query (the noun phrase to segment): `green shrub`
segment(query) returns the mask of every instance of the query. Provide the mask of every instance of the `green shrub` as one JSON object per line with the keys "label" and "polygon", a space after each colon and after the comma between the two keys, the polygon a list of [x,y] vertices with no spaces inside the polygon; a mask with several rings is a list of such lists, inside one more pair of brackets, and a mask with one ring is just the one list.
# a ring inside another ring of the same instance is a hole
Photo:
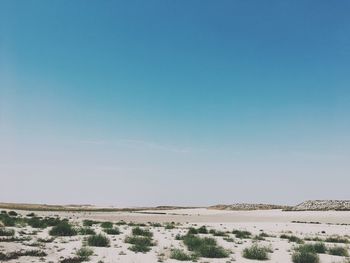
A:
{"label": "green shrub", "polygon": [[208,230],[207,230],[206,226],[202,226],[197,229],[198,233],[203,234],[208,234]]}
{"label": "green shrub", "polygon": [[308,252],[304,250],[300,250],[302,251],[297,251],[293,253],[292,258],[293,263],[319,263],[319,257],[316,253]]}
{"label": "green shrub", "polygon": [[89,246],[102,247],[109,247],[110,243],[110,242],[109,238],[102,234],[97,234],[99,235],[93,235],[89,237],[87,241]]}
{"label": "green shrub", "polygon": [[152,227],[162,227],[162,224],[158,223],[155,223],[149,222],[149,225]]}
{"label": "green shrub", "polygon": [[0,261],[7,261],[15,259],[17,259],[20,257],[24,256],[41,257],[47,256],[47,255],[44,251],[36,250],[29,250],[27,251],[16,251],[8,253],[5,254],[5,253],[0,252]]}
{"label": "green shrub", "polygon": [[47,227],[48,226],[46,222],[39,217],[33,217],[27,220],[28,225],[29,225],[34,228],[42,228],[42,229]]}
{"label": "green shrub", "polygon": [[35,213],[32,212],[26,215],[28,217],[32,217],[36,216]]}
{"label": "green shrub", "polygon": [[96,234],[95,230],[89,227],[82,227],[78,229],[78,233],[81,235],[94,235]]}
{"label": "green shrub", "polygon": [[316,242],[318,243],[308,244],[301,245],[295,249],[298,251],[301,251],[313,253],[317,253],[322,254],[326,253],[327,249],[327,248],[323,242]]}
{"label": "green shrub", "polygon": [[212,229],[208,232],[211,234],[215,236],[227,236],[227,232],[226,234],[225,232]]}
{"label": "green shrub", "polygon": [[198,234],[198,230],[192,227],[190,227],[187,234],[189,235],[193,235]]}
{"label": "green shrub", "polygon": [[151,237],[147,236],[129,236],[125,238],[125,242],[133,245],[129,248],[132,251],[137,253],[138,252],[146,253],[146,252],[150,251],[151,248],[149,248],[155,244],[152,241]]}
{"label": "green shrub", "polygon": [[150,237],[154,236],[153,235],[152,232],[148,231],[150,230],[139,228],[141,227],[136,227],[132,229],[132,234],[135,235]]}
{"label": "green shrub", "polygon": [[83,261],[89,261],[89,257],[93,255],[93,253],[94,253],[92,249],[85,247],[83,247],[79,249],[76,253],[77,256]]}
{"label": "green shrub", "polygon": [[119,228],[107,228],[103,230],[103,231],[109,235],[119,235],[120,233],[120,232]]}
{"label": "green shrub", "polygon": [[342,256],[347,257],[349,256],[348,249],[344,247],[340,246],[333,246],[335,247],[331,247],[328,249],[328,253],[331,255]]}
{"label": "green shrub", "polygon": [[266,260],[268,259],[268,255],[269,249],[263,246],[259,246],[258,244],[253,244],[252,246],[248,247],[243,250],[242,255],[244,258],[258,260]]}
{"label": "green shrub", "polygon": [[15,233],[16,232],[12,229],[0,228],[0,236],[13,236]]}
{"label": "green shrub", "polygon": [[121,220],[117,222],[116,225],[127,225],[127,223],[123,220]]}
{"label": "green shrub", "polygon": [[349,240],[347,238],[339,236],[331,236],[333,237],[329,237],[325,239],[325,242],[334,243],[349,243]]}
{"label": "green shrub", "polygon": [[16,216],[19,214],[17,212],[13,211],[9,211],[8,214],[10,216]]}
{"label": "green shrub", "polygon": [[13,217],[11,217],[6,213],[1,213],[0,216],[0,221],[6,226],[15,226],[15,225],[17,221],[17,219]]}
{"label": "green shrub", "polygon": [[66,258],[61,260],[60,263],[79,263],[84,262],[82,261],[84,260],[79,257],[72,257],[70,258]]}
{"label": "green shrub", "polygon": [[67,222],[61,222],[56,226],[52,227],[52,228],[49,232],[50,235],[55,236],[73,236],[77,234],[77,231]]}
{"label": "green shrub", "polygon": [[282,239],[286,239],[291,242],[294,242],[300,244],[301,244],[305,242],[300,238],[293,235],[289,235],[284,234],[280,235],[281,240]]}
{"label": "green shrub", "polygon": [[251,232],[247,231],[233,230],[232,232],[236,237],[237,238],[244,239],[251,238],[251,234],[252,236]]}
{"label": "green shrub", "polygon": [[112,228],[113,227],[113,223],[111,222],[106,221],[108,222],[103,222],[100,224],[102,228]]}
{"label": "green shrub", "polygon": [[195,260],[196,257],[193,255],[188,255],[187,253],[180,249],[172,249],[170,254],[170,258],[173,259],[181,261],[186,261]]}
{"label": "green shrub", "polygon": [[203,257],[212,258],[223,258],[228,256],[229,254],[225,249],[217,245],[216,240],[212,238],[208,238],[208,237],[203,238],[193,235],[186,235],[183,240],[184,243],[187,247],[189,251],[192,251],[199,256]]}
{"label": "green shrub", "polygon": [[99,222],[98,221],[90,220],[83,220],[83,226],[90,227],[94,225],[94,224],[98,224]]}
{"label": "green shrub", "polygon": [[173,223],[166,223],[165,228],[166,229],[174,229],[175,228],[175,224]]}

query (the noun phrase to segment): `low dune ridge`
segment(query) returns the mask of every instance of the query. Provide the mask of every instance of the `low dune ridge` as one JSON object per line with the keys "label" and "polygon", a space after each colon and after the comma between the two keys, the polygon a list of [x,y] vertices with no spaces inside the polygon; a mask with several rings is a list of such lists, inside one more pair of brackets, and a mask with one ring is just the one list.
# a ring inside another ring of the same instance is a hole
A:
{"label": "low dune ridge", "polygon": [[291,208],[291,210],[298,211],[322,211],[333,210],[346,211],[350,211],[350,200],[310,200],[303,202]]}
{"label": "low dune ridge", "polygon": [[243,210],[265,210],[282,209],[287,210],[285,209],[289,209],[293,208],[291,206],[279,205],[270,204],[266,204],[258,203],[260,204],[250,203],[233,203],[235,204],[226,205],[222,204],[211,206],[210,205],[209,209],[222,210],[238,210],[236,211]]}

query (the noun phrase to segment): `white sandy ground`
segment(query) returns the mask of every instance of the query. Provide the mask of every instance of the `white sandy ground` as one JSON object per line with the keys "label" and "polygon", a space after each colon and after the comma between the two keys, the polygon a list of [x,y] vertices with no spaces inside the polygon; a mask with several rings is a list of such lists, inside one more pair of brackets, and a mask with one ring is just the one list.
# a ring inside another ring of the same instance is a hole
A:
{"label": "white sandy ground", "polygon": [[[40,216],[49,216],[58,215],[63,218],[69,218],[71,222],[77,225],[81,223],[83,219],[90,219],[102,221],[111,221],[116,222],[120,220],[142,223],[153,222],[170,222],[181,223],[174,229],[166,229],[162,227],[150,227],[157,245],[153,247],[151,251],[145,254],[132,252],[128,248],[129,244],[124,243],[125,237],[131,233],[132,227],[124,225],[118,227],[123,234],[117,235],[109,235],[111,242],[111,248],[93,248],[94,254],[91,258],[90,262],[96,263],[101,260],[105,263],[122,262],[158,262],[159,255],[164,254],[161,258],[166,262],[181,262],[169,258],[170,248],[181,248],[186,249],[182,242],[174,239],[176,234],[185,234],[190,226],[198,227],[204,225],[209,229],[224,230],[232,231],[234,229],[246,230],[258,235],[262,230],[267,234],[277,236],[265,239],[267,241],[259,241],[259,243],[272,246],[273,252],[269,254],[270,258],[267,262],[290,263],[291,259],[292,249],[295,244],[279,238],[280,233],[288,232],[300,237],[324,237],[332,235],[350,235],[350,225],[339,225],[343,224],[350,224],[350,212],[331,211],[323,212],[284,212],[279,210],[259,211],[220,211],[201,208],[199,209],[184,209],[164,211],[143,211],[142,213],[114,212],[34,212]],[[10,263],[41,262],[51,262],[58,263],[60,259],[73,256],[76,250],[82,246],[84,236],[75,236],[71,237],[57,237],[53,243],[42,243],[42,249],[49,255],[43,259],[33,257],[22,257],[16,260],[6,261]],[[239,242],[227,242],[221,237],[215,237],[220,245],[233,252],[230,257],[223,259],[210,259],[200,258],[197,262],[262,262],[241,258],[242,250],[254,242],[250,239],[245,239],[240,243],[232,233],[231,237]],[[33,240],[23,243],[10,243],[0,242],[0,251],[9,252],[21,249],[37,249],[39,248],[24,245],[35,242],[37,237],[48,238],[48,228],[32,236]],[[344,262],[344,257],[321,254],[320,258],[322,263]],[[27,226],[23,228],[12,228],[18,231],[34,232],[38,230]],[[292,221],[320,222],[320,224],[291,223]],[[93,226],[97,232],[101,232],[100,226]],[[29,211],[16,211],[25,216]]]}

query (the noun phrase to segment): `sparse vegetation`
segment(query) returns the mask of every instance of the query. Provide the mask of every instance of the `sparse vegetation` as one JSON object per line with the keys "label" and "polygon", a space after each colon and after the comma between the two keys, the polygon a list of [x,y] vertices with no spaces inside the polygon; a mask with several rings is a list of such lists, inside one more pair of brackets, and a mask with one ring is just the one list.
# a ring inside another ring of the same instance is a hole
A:
{"label": "sparse vegetation", "polygon": [[98,224],[99,222],[98,221],[90,220],[83,220],[83,226],[88,227],[90,227],[94,225],[94,224]]}
{"label": "sparse vegetation", "polygon": [[106,229],[107,228],[112,228],[113,227],[113,223],[111,222],[106,221],[108,222],[103,222],[100,224],[102,228]]}
{"label": "sparse vegetation", "polygon": [[234,230],[231,232],[237,237],[235,238],[246,239],[251,238],[252,235],[251,232],[248,231]]}
{"label": "sparse vegetation", "polygon": [[330,236],[332,237],[327,237],[325,240],[325,242],[334,243],[349,243],[349,241],[346,237],[336,236]]}
{"label": "sparse vegetation", "polygon": [[143,229],[139,227],[136,227],[132,229],[132,234],[135,235],[142,236],[151,237],[153,236],[152,232],[151,232],[147,229]]}
{"label": "sparse vegetation", "polygon": [[186,235],[183,240],[184,243],[187,247],[189,251],[193,251],[197,256],[211,258],[223,258],[228,257],[229,253],[222,247],[217,245],[217,243],[215,239],[207,237],[202,238],[194,235]]}
{"label": "sparse vegetation", "polygon": [[93,235],[91,236],[87,239],[88,243],[89,246],[100,247],[109,247],[110,243],[110,242],[109,238],[102,234],[97,234],[99,235]]}
{"label": "sparse vegetation", "polygon": [[125,242],[134,245],[129,248],[131,251],[138,252],[146,253],[146,252],[150,251],[151,248],[149,248],[155,244],[152,242],[152,238],[148,236],[137,236],[133,235],[135,236],[130,236],[125,238]]}
{"label": "sparse vegetation", "polygon": [[301,245],[296,248],[297,251],[302,251],[312,253],[323,254],[327,252],[327,248],[325,244],[322,242],[316,242],[318,243],[307,244]]}
{"label": "sparse vegetation", "polygon": [[346,247],[340,246],[333,246],[328,249],[328,253],[331,255],[342,256],[347,257],[349,256],[348,249]]}
{"label": "sparse vegetation", "polygon": [[225,232],[212,229],[208,232],[211,234],[215,236],[227,236],[227,233]]}
{"label": "sparse vegetation", "polygon": [[19,214],[17,212],[13,211],[9,211],[8,214],[10,216],[16,216]]}
{"label": "sparse vegetation", "polygon": [[103,231],[109,235],[119,235],[120,233],[120,232],[119,228],[107,228],[103,230]]}
{"label": "sparse vegetation", "polygon": [[183,251],[184,250],[178,249],[172,249],[170,254],[170,258],[173,259],[181,261],[186,261],[195,260],[196,258],[196,256],[194,254],[190,255]]}
{"label": "sparse vegetation", "polygon": [[73,236],[77,234],[77,231],[67,222],[64,221],[60,223],[52,228],[49,232],[50,235],[55,236]]}
{"label": "sparse vegetation", "polygon": [[28,250],[26,251],[16,251],[8,253],[4,253],[0,252],[0,260],[3,261],[7,261],[15,259],[18,259],[19,257],[26,256],[39,257],[43,257],[47,255],[44,251],[38,250]]}
{"label": "sparse vegetation", "polygon": [[281,240],[282,239],[286,239],[290,242],[294,242],[299,244],[303,244],[305,242],[300,238],[296,236],[292,235],[281,234],[283,235],[280,235]]}
{"label": "sparse vegetation", "polygon": [[0,236],[13,236],[15,233],[16,232],[12,229],[8,229],[0,227]]}
{"label": "sparse vegetation", "polygon": [[319,257],[316,253],[312,252],[308,252],[307,250],[298,250],[293,253],[292,258],[293,263],[319,263]]}
{"label": "sparse vegetation", "polygon": [[89,227],[82,227],[78,229],[79,236],[80,235],[94,235],[96,234],[95,230]]}
{"label": "sparse vegetation", "polygon": [[249,247],[245,248],[242,253],[242,255],[244,258],[257,260],[267,260],[268,258],[268,253],[270,250],[270,249],[264,246],[261,246],[255,243]]}
{"label": "sparse vegetation", "polygon": [[79,249],[76,253],[77,256],[83,261],[89,261],[90,256],[94,255],[93,254],[93,250],[89,248],[85,247],[83,247]]}

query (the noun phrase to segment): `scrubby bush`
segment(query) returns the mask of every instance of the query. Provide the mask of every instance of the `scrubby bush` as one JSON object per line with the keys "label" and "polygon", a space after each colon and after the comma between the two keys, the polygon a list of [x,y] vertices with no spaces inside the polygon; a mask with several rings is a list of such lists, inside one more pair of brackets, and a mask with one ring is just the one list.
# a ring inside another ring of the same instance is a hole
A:
{"label": "scrubby bush", "polygon": [[117,228],[107,228],[103,230],[103,231],[109,235],[118,235],[120,234],[120,230]]}
{"label": "scrubby bush", "polygon": [[188,230],[188,234],[187,232],[188,235],[193,235],[198,234],[198,230],[195,228],[194,227],[190,227]]}
{"label": "scrubby bush", "polygon": [[20,250],[22,251],[17,251],[6,253],[4,253],[0,252],[0,261],[7,261],[15,259],[18,259],[19,257],[26,256],[39,257],[43,257],[47,255],[44,251],[38,250],[30,250],[24,251]]}
{"label": "scrubby bush", "polygon": [[16,232],[12,229],[8,229],[0,227],[0,236],[13,236],[15,233]]}
{"label": "scrubby bush", "polygon": [[184,243],[187,247],[189,251],[192,251],[199,256],[203,257],[212,258],[223,258],[228,256],[229,254],[225,249],[217,245],[216,240],[212,238],[208,238],[208,237],[203,238],[193,235],[186,235],[183,240]]}
{"label": "scrubby bush", "polygon": [[248,247],[243,250],[242,255],[244,258],[258,260],[266,260],[268,259],[268,255],[269,249],[263,246],[259,246],[258,244],[253,244],[252,246]]}
{"label": "scrubby bush", "polygon": [[301,245],[295,249],[297,250],[295,251],[302,251],[306,252],[315,253],[321,254],[326,253],[327,249],[327,248],[323,242],[316,242],[318,243],[307,244]]}
{"label": "scrubby bush", "polygon": [[15,226],[15,225],[17,221],[17,219],[13,217],[11,217],[6,213],[1,213],[0,216],[0,220],[3,224],[5,226]]}
{"label": "scrubby bush", "polygon": [[28,217],[32,217],[36,216],[35,213],[32,212],[26,215]]}
{"label": "scrubby bush", "polygon": [[16,216],[19,214],[17,212],[13,211],[9,211],[8,214],[10,216]]}
{"label": "scrubby bush", "polygon": [[77,234],[77,232],[69,223],[64,221],[53,227],[49,232],[50,235],[55,236],[73,236]]}
{"label": "scrubby bush", "polygon": [[150,251],[151,248],[149,248],[155,244],[152,241],[151,237],[147,236],[129,236],[125,238],[125,242],[134,245],[129,248],[132,251],[136,252],[140,252],[144,253]]}
{"label": "scrubby bush", "polygon": [[289,235],[284,234],[280,235],[281,240],[282,239],[286,239],[291,242],[294,242],[300,244],[304,243],[304,241],[300,238],[296,236],[292,235]]}
{"label": "scrubby bush", "polygon": [[212,229],[208,232],[211,234],[215,236],[227,236],[227,232],[226,234],[225,232]]}
{"label": "scrubby bush", "polygon": [[336,236],[332,236],[327,238],[326,237],[325,242],[334,243],[349,243],[349,241],[346,237]]}
{"label": "scrubby bush", "polygon": [[33,217],[27,220],[28,225],[29,225],[34,228],[43,228],[41,229],[48,227],[47,222],[46,222],[39,217]]}
{"label": "scrubby bush", "polygon": [[78,233],[81,235],[94,235],[96,234],[95,230],[89,227],[82,227],[78,229]]}
{"label": "scrubby bush", "polygon": [[98,221],[90,220],[83,220],[83,226],[91,227],[92,225],[100,223]]}
{"label": "scrubby bush", "polygon": [[307,250],[302,250],[298,251],[295,251],[292,256],[292,259],[293,263],[319,263],[319,257],[316,253],[305,251]]}
{"label": "scrubby bush", "polygon": [[247,231],[233,230],[232,232],[236,237],[237,238],[244,239],[251,238],[251,234],[252,236],[251,232]]}
{"label": "scrubby bush", "polygon": [[206,226],[202,226],[197,229],[197,230],[199,234],[208,234],[208,230],[207,230]]}
{"label": "scrubby bush", "polygon": [[102,228],[112,228],[113,227],[113,223],[111,222],[106,221],[108,222],[103,222],[100,224]]}
{"label": "scrubby bush", "polygon": [[110,243],[110,242],[109,238],[102,234],[97,234],[99,235],[93,235],[89,237],[87,241],[89,246],[102,247],[109,247]]}
{"label": "scrubby bush", "polygon": [[152,237],[153,236],[152,232],[151,232],[147,229],[143,229],[139,227],[136,227],[132,229],[132,234],[135,235],[150,237]]}
{"label": "scrubby bush", "polygon": [[333,246],[335,247],[331,247],[328,249],[328,253],[331,255],[342,256],[347,257],[349,256],[348,249],[346,247],[338,246]]}
{"label": "scrubby bush", "polygon": [[173,223],[166,223],[165,228],[166,229],[174,229],[175,228],[175,224]]}
{"label": "scrubby bush", "polygon": [[193,255],[188,255],[187,253],[180,249],[172,249],[170,254],[170,258],[173,259],[181,261],[186,261],[195,260],[196,257]]}
{"label": "scrubby bush", "polygon": [[77,256],[83,261],[88,261],[90,256],[92,256],[94,252],[93,251],[92,249],[85,247],[83,247],[79,249],[76,253]]}

